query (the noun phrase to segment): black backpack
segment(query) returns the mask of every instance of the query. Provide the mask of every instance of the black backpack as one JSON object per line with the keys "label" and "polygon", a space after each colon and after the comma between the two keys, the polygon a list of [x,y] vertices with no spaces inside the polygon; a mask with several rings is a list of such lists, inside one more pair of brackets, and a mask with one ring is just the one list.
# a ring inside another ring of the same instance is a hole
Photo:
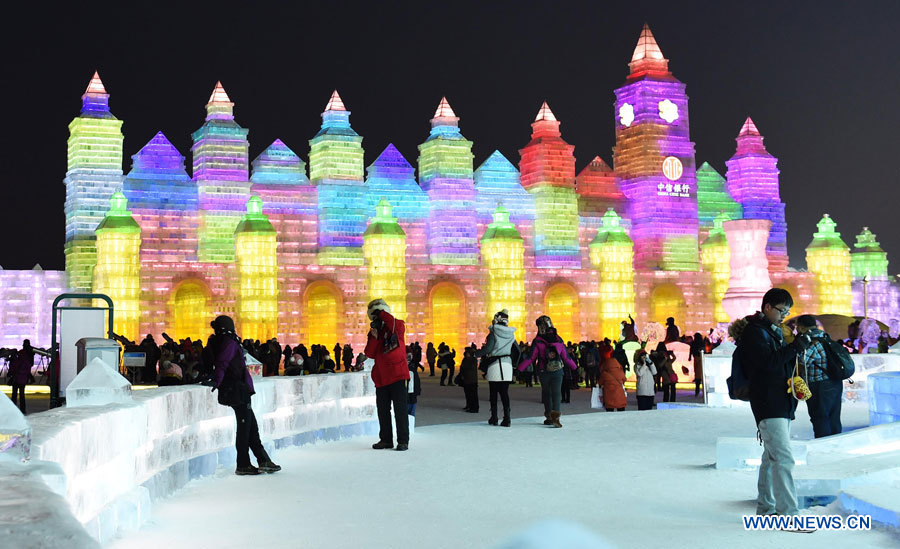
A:
{"label": "black backpack", "polygon": [[[746,375],[739,359],[740,342],[737,347],[733,353],[732,357],[731,376],[726,380],[729,396],[732,400],[750,401],[750,379]],[[763,329],[763,333],[767,338],[771,336]]]}
{"label": "black backpack", "polygon": [[827,364],[827,374],[832,380],[841,381],[848,379],[855,373],[855,365],[849,352],[840,342],[834,341],[826,332],[823,337],[814,338],[823,346],[825,352]]}

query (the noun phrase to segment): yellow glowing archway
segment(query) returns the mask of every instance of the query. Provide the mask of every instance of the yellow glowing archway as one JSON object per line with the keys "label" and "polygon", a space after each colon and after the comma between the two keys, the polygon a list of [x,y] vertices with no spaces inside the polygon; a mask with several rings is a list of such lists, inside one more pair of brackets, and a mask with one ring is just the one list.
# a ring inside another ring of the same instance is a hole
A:
{"label": "yellow glowing archway", "polygon": [[341,326],[340,320],[343,314],[343,304],[340,289],[328,281],[316,281],[308,286],[304,295],[304,331],[307,346],[314,344],[325,345],[327,349],[331,350],[336,342],[340,342]]}
{"label": "yellow glowing archway", "polygon": [[567,283],[556,283],[545,293],[543,313],[551,318],[559,336],[565,341],[577,342],[581,340],[581,332],[579,318],[579,299],[578,294],[574,287]]}
{"label": "yellow glowing archway", "polygon": [[434,342],[436,349],[440,342],[444,342],[449,346],[457,350],[458,355],[456,361],[458,366],[462,358],[462,352],[465,345],[467,313],[465,296],[463,292],[456,284],[449,282],[442,282],[435,285],[430,292],[429,301],[429,311],[431,319],[431,326],[430,341]]}
{"label": "yellow glowing archway", "polygon": [[212,332],[209,324],[213,319],[210,303],[210,291],[204,282],[196,279],[191,279],[180,283],[173,289],[169,304],[171,321],[169,335],[177,340],[187,338],[205,340]]}
{"label": "yellow glowing archway", "polygon": [[683,329],[686,318],[686,304],[682,292],[675,284],[667,283],[655,287],[651,295],[650,320],[665,325],[667,317],[674,317],[676,325]]}

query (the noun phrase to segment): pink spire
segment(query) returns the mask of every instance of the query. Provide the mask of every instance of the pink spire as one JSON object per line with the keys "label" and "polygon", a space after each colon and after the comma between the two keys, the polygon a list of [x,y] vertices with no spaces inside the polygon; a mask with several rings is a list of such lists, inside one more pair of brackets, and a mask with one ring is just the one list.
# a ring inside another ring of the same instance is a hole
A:
{"label": "pink spire", "polygon": [[631,60],[633,62],[649,59],[656,60],[664,60],[663,55],[647,23],[645,23],[642,30]]}
{"label": "pink spire", "polygon": [[85,94],[108,94],[101,80],[97,71],[96,70],[86,89]]}
{"label": "pink spire", "polygon": [[742,127],[739,133],[739,136],[750,135],[760,136],[761,135],[756,126],[750,117],[748,117]]}
{"label": "pink spire", "polygon": [[447,97],[442,97],[441,101],[434,114],[434,118],[457,118],[453,110],[450,106],[446,98]]}
{"label": "pink spire", "polygon": [[647,23],[645,23],[643,27],[629,65],[631,73],[628,77],[633,78],[645,75],[649,73],[658,76],[671,76],[668,71],[668,61],[663,55]]}
{"label": "pink spire", "polygon": [[217,81],[216,85],[209,99],[208,104],[233,104],[224,89],[220,81]]}
{"label": "pink spire", "polygon": [[557,119],[549,107],[546,101],[544,101],[535,119],[535,122],[540,121],[557,121]]}
{"label": "pink spire", "polygon": [[339,95],[337,90],[334,90],[329,101],[326,106],[325,111],[346,111],[344,103]]}

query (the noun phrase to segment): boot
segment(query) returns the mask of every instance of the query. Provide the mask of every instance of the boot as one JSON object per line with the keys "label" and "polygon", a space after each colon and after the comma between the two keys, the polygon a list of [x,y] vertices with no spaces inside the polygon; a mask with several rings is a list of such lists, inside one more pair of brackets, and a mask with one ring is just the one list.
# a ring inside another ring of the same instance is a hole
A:
{"label": "boot", "polygon": [[504,407],[504,417],[500,425],[504,427],[510,427],[511,423],[510,416],[510,408],[508,407]]}
{"label": "boot", "polygon": [[554,427],[561,428],[562,426],[559,420],[561,414],[560,411],[552,411],[550,415],[551,420]]}
{"label": "boot", "polygon": [[261,463],[259,463],[258,470],[263,473],[273,473],[281,470],[281,466],[276,464],[269,459]]}
{"label": "boot", "polygon": [[491,415],[488,421],[489,424],[494,426],[498,425],[498,419],[496,402],[492,402],[490,409],[491,409]]}
{"label": "boot", "polygon": [[543,423],[543,425],[552,425],[554,424],[552,420],[551,419],[551,413],[545,413],[545,419]]}
{"label": "boot", "polygon": [[241,476],[248,475],[259,475],[262,471],[251,465],[247,465],[249,466],[237,467],[234,474]]}

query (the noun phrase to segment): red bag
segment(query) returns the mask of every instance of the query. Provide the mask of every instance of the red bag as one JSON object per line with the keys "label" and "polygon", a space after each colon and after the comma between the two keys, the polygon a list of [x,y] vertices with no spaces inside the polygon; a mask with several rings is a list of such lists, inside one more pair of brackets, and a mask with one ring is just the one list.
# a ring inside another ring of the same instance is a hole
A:
{"label": "red bag", "polygon": [[675,374],[674,372],[670,374],[670,380],[672,383],[676,383],[678,380],[677,374]]}

